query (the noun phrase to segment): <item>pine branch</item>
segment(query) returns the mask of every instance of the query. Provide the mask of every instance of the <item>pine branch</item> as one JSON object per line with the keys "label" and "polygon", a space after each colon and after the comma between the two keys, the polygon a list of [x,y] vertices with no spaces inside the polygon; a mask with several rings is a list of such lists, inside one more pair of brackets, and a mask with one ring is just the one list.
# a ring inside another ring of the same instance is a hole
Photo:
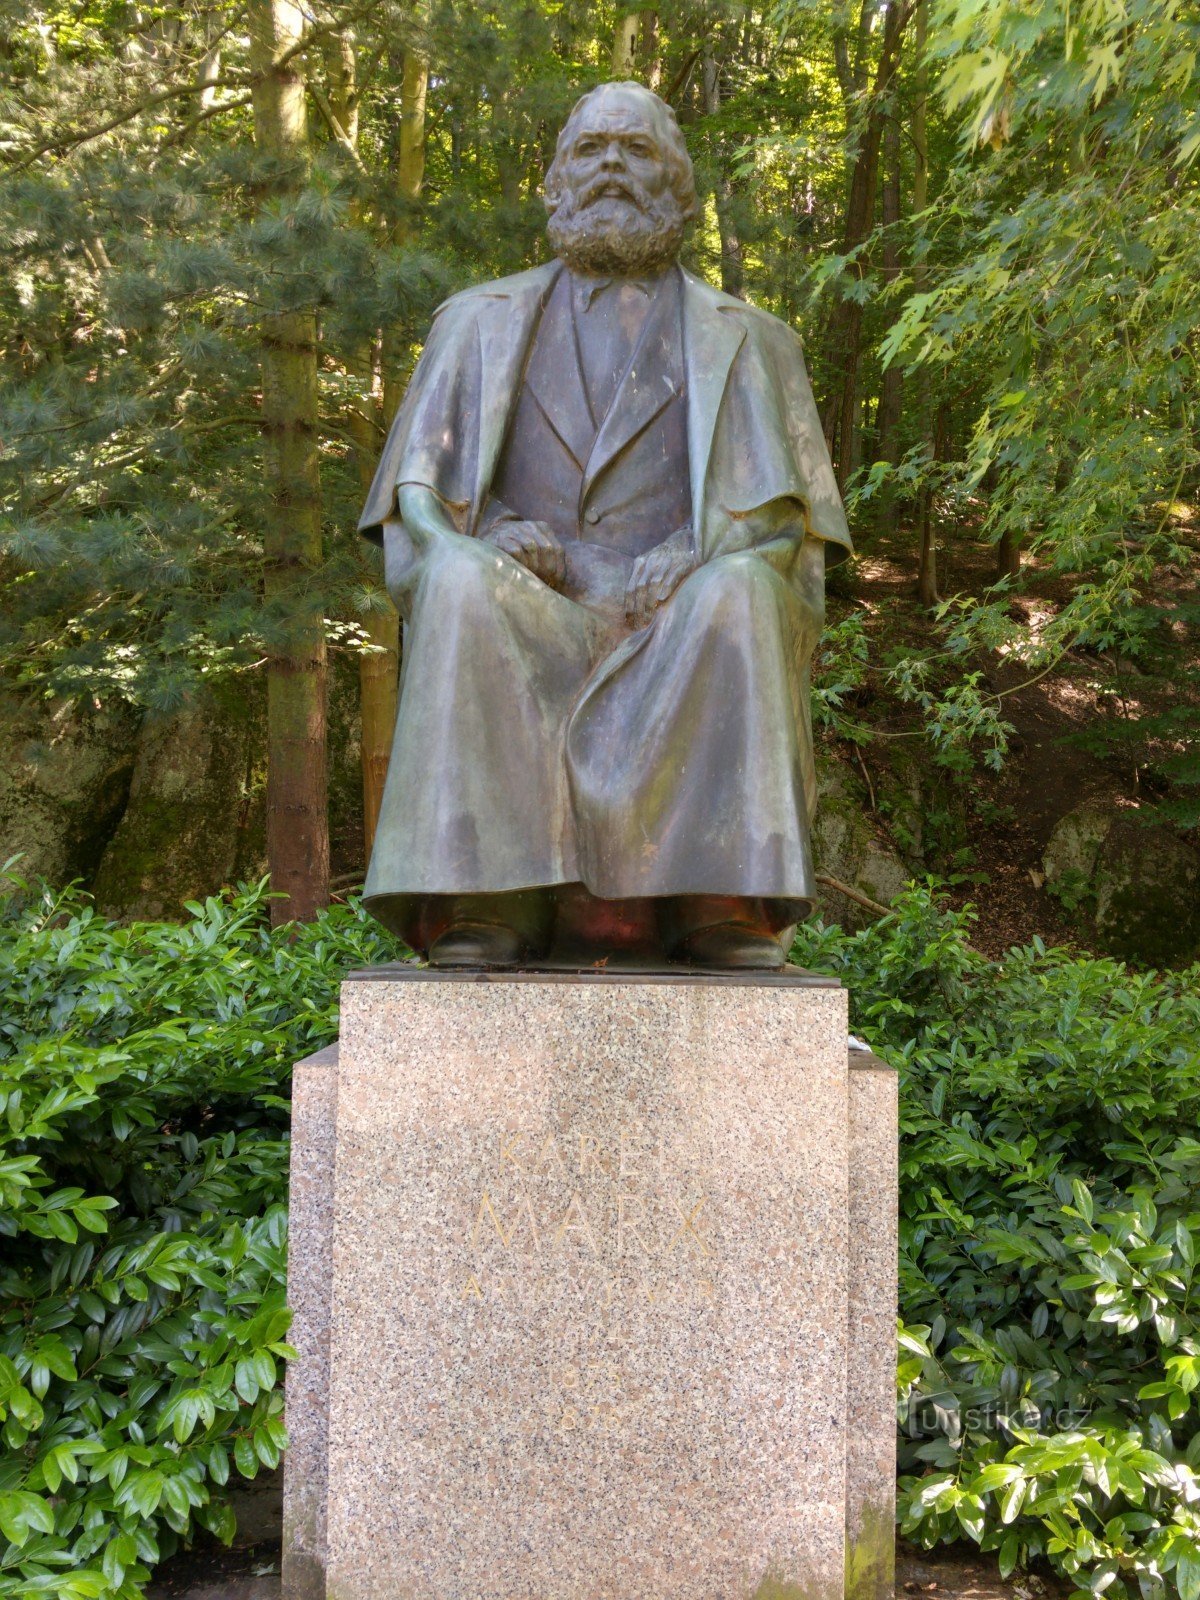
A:
{"label": "pine branch", "polygon": [[237,78],[226,76],[188,82],[153,94],[116,114],[100,124],[74,133],[52,135],[17,162],[14,170],[19,173],[26,170],[46,154],[67,155],[81,145],[98,139],[159,106],[181,97],[198,95],[208,89],[241,85],[247,80],[241,74]]}
{"label": "pine branch", "polygon": [[339,147],[346,153],[361,176],[368,179],[370,174],[357,149],[355,144],[343,128],[323,90],[315,83],[310,83],[308,87],[311,96]]}
{"label": "pine branch", "polygon": [[[89,143],[135,120],[147,112],[180,98],[198,95],[212,88],[238,87],[250,92],[266,78],[328,36],[342,32],[347,25],[375,9],[375,0],[365,2],[334,22],[315,27],[273,60],[269,72],[227,74],[200,80],[193,79],[148,96],[97,125],[87,129],[52,135],[15,163],[14,172],[23,172],[46,154],[67,156],[84,144]],[[227,102],[221,109],[230,109]]]}
{"label": "pine branch", "polygon": [[174,146],[186,143],[198,127],[215,116],[250,105],[253,98],[253,90],[230,99],[215,103],[201,110],[184,125],[165,139],[159,148],[161,152]]}
{"label": "pine branch", "polygon": [[[34,503],[35,510],[41,513],[56,505],[77,490],[90,484],[97,479],[156,455],[158,450],[157,442],[152,441],[131,449],[106,461],[91,464],[87,472],[76,476],[67,483],[38,498]],[[230,415],[193,421],[181,419],[174,425],[192,435],[211,432],[228,427],[251,427],[261,430],[262,420],[258,414]]]}

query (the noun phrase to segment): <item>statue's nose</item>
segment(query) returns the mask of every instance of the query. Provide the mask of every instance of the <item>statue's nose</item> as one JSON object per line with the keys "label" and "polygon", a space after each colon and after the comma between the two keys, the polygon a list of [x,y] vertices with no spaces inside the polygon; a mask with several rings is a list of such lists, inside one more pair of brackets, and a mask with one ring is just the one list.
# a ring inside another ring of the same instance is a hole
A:
{"label": "statue's nose", "polygon": [[606,148],[602,160],[602,167],[607,168],[623,169],[625,165],[625,157],[623,148],[618,141],[612,140]]}

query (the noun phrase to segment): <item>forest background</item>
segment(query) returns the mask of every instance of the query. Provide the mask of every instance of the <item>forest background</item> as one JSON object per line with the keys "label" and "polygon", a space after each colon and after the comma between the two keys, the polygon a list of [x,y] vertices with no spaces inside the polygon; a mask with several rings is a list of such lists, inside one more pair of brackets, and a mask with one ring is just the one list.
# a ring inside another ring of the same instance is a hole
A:
{"label": "forest background", "polygon": [[[1048,1563],[1079,1600],[1200,1600],[1200,967],[1173,969],[1200,950],[1196,342],[1200,313],[1200,6],[1179,0],[804,0],[620,10],[574,3],[94,4],[54,7],[0,0],[0,350],[0,857],[21,853],[0,898],[0,1598],[138,1600],[155,1567],[197,1538],[233,1536],[229,1485],[278,1466],[281,1450],[290,1064],[336,1035],[340,974],[398,952],[356,899],[394,715],[399,639],[374,558],[353,532],[364,489],[436,304],[455,288],[544,258],[540,185],[561,122],[580,91],[612,75],[641,78],[673,104],[695,160],[703,207],[686,263],[799,328],[861,556],[830,574],[830,615],[815,682],[822,798],[815,828],[828,917],[802,926],[792,958],[846,983],[855,1031],[899,1071],[902,1105],[899,1406],[900,1529],[922,1545],[971,1540],[1007,1573]],[[929,873],[950,881],[949,895],[904,884]]]}
{"label": "forest background", "polygon": [[612,75],[647,81],[675,108],[696,162],[704,212],[686,247],[687,265],[798,327],[862,556],[831,579],[831,624],[816,675],[824,764],[819,846],[826,874],[884,902],[912,875],[934,870],[983,901],[982,938],[1062,931],[1143,962],[1183,960],[1200,947],[1195,584],[1197,231],[1200,14],[1184,0],[779,0],[778,5],[688,4],[628,12],[575,3],[293,5],[290,0],[219,4],[9,6],[0,22],[0,214],[10,263],[0,286],[0,713],[0,848],[57,883],[80,877],[110,912],[178,915],[180,901],[270,866],[277,918],[309,915],[361,875],[386,763],[396,693],[398,629],[374,556],[353,533],[364,490],[436,304],[462,284],[518,270],[546,257],[540,186],[561,122],[580,91]]}

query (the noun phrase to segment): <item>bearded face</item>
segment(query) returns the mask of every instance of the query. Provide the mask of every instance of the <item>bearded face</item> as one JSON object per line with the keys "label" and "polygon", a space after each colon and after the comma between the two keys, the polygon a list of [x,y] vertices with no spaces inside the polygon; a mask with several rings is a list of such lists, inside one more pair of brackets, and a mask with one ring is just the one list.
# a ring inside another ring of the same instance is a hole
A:
{"label": "bearded face", "polygon": [[688,214],[671,184],[662,127],[645,90],[639,94],[621,85],[585,101],[569,125],[555,165],[554,197],[547,230],[554,250],[569,266],[590,273],[633,277],[663,270],[673,262],[679,250]]}

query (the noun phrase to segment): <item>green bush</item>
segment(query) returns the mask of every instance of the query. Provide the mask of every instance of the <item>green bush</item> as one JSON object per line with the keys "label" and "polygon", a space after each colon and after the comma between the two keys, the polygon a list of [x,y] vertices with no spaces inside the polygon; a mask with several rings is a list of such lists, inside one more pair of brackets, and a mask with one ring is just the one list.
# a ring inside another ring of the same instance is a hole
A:
{"label": "green bush", "polygon": [[188,924],[106,925],[78,894],[56,896],[14,883],[0,902],[0,1484],[0,1594],[134,1599],[153,1566],[198,1524],[228,1539],[234,1518],[221,1492],[232,1472],[248,1477],[278,1463],[284,1442],[280,1374],[289,1316],[284,1304],[289,1074],[292,1062],[336,1036],[338,983],[345,969],[392,954],[386,934],[355,909],[339,909],[293,934],[269,931],[261,887],[192,907]]}
{"label": "green bush", "polygon": [[1172,975],[1135,974],[1118,963],[1046,950],[1038,941],[995,964],[967,944],[971,916],[940,910],[927,891],[912,891],[891,918],[853,939],[835,930],[805,929],[793,955],[806,965],[836,972],[851,992],[855,1028],[901,1072],[901,1198],[900,1521],[903,1534],[926,1546],[966,1536],[998,1554],[1002,1572],[1043,1555],[1084,1594],[1200,1597],[1200,1175],[1200,968]]}
{"label": "green bush", "polygon": [[[900,1070],[902,1091],[900,1452],[902,1530],[926,1545],[968,1536],[1012,1566],[1043,1554],[1087,1594],[1200,1597],[1200,1311],[1194,1261],[1200,1248],[1200,973],[1154,975],[1033,945],[994,963],[969,946],[970,921],[921,888],[903,897],[892,917],[855,936],[815,924],[802,929],[793,958],[842,979],[852,993],[854,1028]],[[192,907],[188,924],[115,927],[94,917],[85,899],[14,886],[0,901],[0,1388],[0,1595],[135,1600],[153,1565],[198,1525],[231,1536],[226,1480],[276,1464],[283,1444],[279,1358],[287,1356],[284,1275],[288,1076],[292,1062],[335,1036],[340,975],[396,953],[388,937],[355,907],[338,907],[309,928],[271,933],[261,887]]]}

